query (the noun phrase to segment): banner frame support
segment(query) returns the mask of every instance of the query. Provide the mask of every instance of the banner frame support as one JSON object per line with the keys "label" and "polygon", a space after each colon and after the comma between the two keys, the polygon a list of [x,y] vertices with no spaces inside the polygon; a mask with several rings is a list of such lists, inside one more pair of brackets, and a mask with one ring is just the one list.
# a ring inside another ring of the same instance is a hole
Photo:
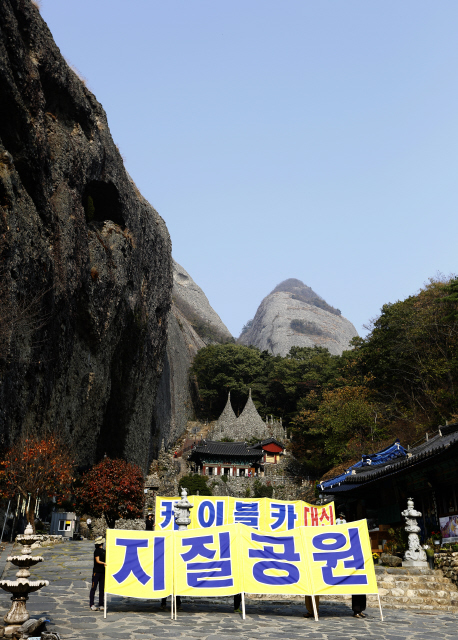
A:
{"label": "banner frame support", "polygon": [[381,604],[380,597],[379,593],[377,593],[379,607],[381,619],[382,623],[384,621],[384,617],[383,616]]}
{"label": "banner frame support", "polygon": [[318,616],[318,612],[316,604],[315,595],[311,595],[312,604],[313,608],[315,621],[318,622],[319,620]]}
{"label": "banner frame support", "polygon": [[241,594],[242,602],[242,619],[244,620],[246,619],[245,608],[245,594],[242,590]]}
{"label": "banner frame support", "polygon": [[107,593],[104,593],[104,619],[108,618],[107,617]]}

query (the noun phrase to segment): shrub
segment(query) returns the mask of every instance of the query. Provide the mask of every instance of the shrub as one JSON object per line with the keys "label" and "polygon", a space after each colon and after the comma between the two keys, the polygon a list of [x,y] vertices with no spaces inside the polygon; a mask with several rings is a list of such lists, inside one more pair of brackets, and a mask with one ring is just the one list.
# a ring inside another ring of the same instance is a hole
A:
{"label": "shrub", "polygon": [[210,488],[207,483],[208,477],[197,474],[192,474],[190,475],[184,476],[181,478],[179,483],[180,489],[185,488],[187,491],[188,495],[197,495],[197,490],[199,493],[199,495],[210,496],[214,494]]}
{"label": "shrub", "polygon": [[273,485],[266,485],[262,483],[258,480],[255,480],[254,485],[254,497],[257,498],[264,498],[262,497],[272,498],[273,494]]}

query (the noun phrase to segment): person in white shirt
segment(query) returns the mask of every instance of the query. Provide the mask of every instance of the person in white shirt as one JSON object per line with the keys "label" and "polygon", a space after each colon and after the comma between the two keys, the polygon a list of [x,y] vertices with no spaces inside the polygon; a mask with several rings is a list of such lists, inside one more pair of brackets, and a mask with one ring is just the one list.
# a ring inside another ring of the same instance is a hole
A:
{"label": "person in white shirt", "polygon": [[341,513],[338,516],[338,517],[335,522],[337,524],[342,524],[346,523],[345,514]]}

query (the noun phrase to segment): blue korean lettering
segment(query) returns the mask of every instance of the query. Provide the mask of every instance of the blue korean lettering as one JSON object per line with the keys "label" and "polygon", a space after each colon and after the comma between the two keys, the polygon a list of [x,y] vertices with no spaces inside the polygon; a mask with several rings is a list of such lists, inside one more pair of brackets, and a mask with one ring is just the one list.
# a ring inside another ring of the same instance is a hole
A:
{"label": "blue korean lettering", "polygon": [[[266,536],[252,533],[251,536],[251,541],[263,543],[263,549],[249,549],[249,557],[265,559],[253,565],[253,575],[254,579],[263,584],[278,586],[296,584],[300,578],[300,573],[298,567],[290,562],[300,562],[300,554],[295,551],[294,536]],[[278,576],[272,575],[265,573],[269,570],[285,571],[288,575]],[[267,545],[267,543],[283,547],[283,551],[275,551],[273,546]]]}
{"label": "blue korean lettering", "polygon": [[359,570],[364,569],[364,560],[358,528],[349,528],[349,540],[350,546],[348,550],[340,551],[347,545],[347,537],[342,533],[330,533],[320,534],[313,537],[312,543],[315,548],[323,551],[323,553],[313,553],[313,561],[326,562],[322,569],[323,580],[327,585],[332,586],[343,585],[347,586],[368,584],[368,580],[366,575],[355,575],[349,574],[342,576],[334,576],[333,571],[337,566],[338,560],[344,560],[343,564],[345,569],[355,569]]}
{"label": "blue korean lettering", "polygon": [[199,555],[205,558],[213,559],[216,554],[215,550],[206,549],[206,544],[213,544],[214,535],[209,535],[207,536],[201,536],[182,539],[182,546],[191,546],[190,550],[181,554],[183,561],[186,562],[193,559]]}
{"label": "blue korean lettering", "polygon": [[[182,546],[190,546],[191,548],[186,552],[180,555],[186,563],[187,579],[188,586],[196,588],[217,588],[230,587],[234,584],[232,573],[230,546],[230,534],[226,532],[218,534],[220,560],[213,560],[216,555],[216,550],[208,549],[206,545],[215,544],[214,539],[214,535],[186,538],[182,538]],[[208,562],[187,562],[197,557],[198,555],[211,561]]]}
{"label": "blue korean lettering", "polygon": [[295,511],[294,505],[288,505],[276,503],[271,503],[271,517],[277,520],[271,525],[271,529],[274,530],[282,526],[287,518],[287,529],[290,530],[295,528],[295,520],[297,519],[297,515]]}
{"label": "blue korean lettering", "polygon": [[287,526],[288,530],[296,528],[295,527],[295,521],[296,521],[298,517],[295,511],[295,509],[294,505],[287,505],[287,513],[288,511],[287,520]]}
{"label": "blue korean lettering", "polygon": [[119,571],[113,574],[113,578],[119,583],[124,582],[129,576],[131,572],[140,583],[144,585],[152,578],[142,569],[138,555],[138,548],[148,547],[148,539],[128,539],[116,538],[116,546],[126,546],[126,551],[123,564]]}
{"label": "blue korean lettering", "polygon": [[[159,528],[163,529],[167,527],[171,522],[174,515],[173,507],[177,500],[173,501],[162,501],[160,514],[164,519],[158,524]],[[174,519],[173,521],[174,527],[173,525],[174,530],[178,530],[178,526]]]}
{"label": "blue korean lettering", "polygon": [[215,507],[215,503],[209,500],[205,500],[199,504],[197,512],[197,517],[199,525],[203,528],[208,528],[214,526],[222,526],[224,521],[224,501],[216,501],[216,510]]}
{"label": "blue korean lettering", "polygon": [[234,522],[244,524],[253,528],[258,528],[260,512],[259,511],[259,502],[254,502],[250,503],[238,502],[236,501],[235,505],[234,516]]}
{"label": "blue korean lettering", "polygon": [[153,589],[156,591],[165,590],[165,537],[154,537],[153,556]]}

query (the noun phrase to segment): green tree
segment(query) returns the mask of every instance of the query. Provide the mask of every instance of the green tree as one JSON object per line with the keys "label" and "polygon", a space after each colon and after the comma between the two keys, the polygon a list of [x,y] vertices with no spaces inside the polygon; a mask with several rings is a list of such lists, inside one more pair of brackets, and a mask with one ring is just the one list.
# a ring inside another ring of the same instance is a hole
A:
{"label": "green tree", "polygon": [[207,477],[196,474],[184,476],[180,479],[179,485],[181,489],[186,488],[188,495],[197,495],[197,491],[200,495],[209,496],[213,495],[211,489],[207,483]]}
{"label": "green tree", "polygon": [[267,485],[263,484],[258,480],[254,480],[254,497],[257,498],[264,498],[262,497],[272,498],[273,494],[273,485]]}
{"label": "green tree", "polygon": [[381,315],[373,322],[370,334],[356,345],[354,365],[353,370],[371,378],[368,386],[376,393],[378,401],[385,405],[385,411],[391,421],[399,420],[416,425],[418,431],[424,430],[456,415],[458,409],[456,392],[458,381],[458,320],[451,311],[451,307],[455,308],[454,296],[455,280],[448,283],[432,280],[417,295],[409,297],[405,300],[383,306]]}
{"label": "green tree", "polygon": [[294,428],[293,453],[312,471],[317,472],[359,456],[366,451],[372,442],[381,438],[382,431],[376,422],[377,411],[369,396],[369,390],[364,387],[343,386],[333,389],[325,390],[316,410],[305,409],[298,413],[294,421]]}
{"label": "green tree", "polygon": [[259,402],[265,392],[265,359],[270,356],[260,352],[257,348],[233,344],[212,345],[212,344],[200,350],[197,354],[190,372],[196,376],[199,387],[199,391],[204,407],[204,412],[208,417],[215,418],[219,416],[225,405],[229,390],[235,412],[242,411],[248,394],[249,388],[252,387],[253,399]]}

